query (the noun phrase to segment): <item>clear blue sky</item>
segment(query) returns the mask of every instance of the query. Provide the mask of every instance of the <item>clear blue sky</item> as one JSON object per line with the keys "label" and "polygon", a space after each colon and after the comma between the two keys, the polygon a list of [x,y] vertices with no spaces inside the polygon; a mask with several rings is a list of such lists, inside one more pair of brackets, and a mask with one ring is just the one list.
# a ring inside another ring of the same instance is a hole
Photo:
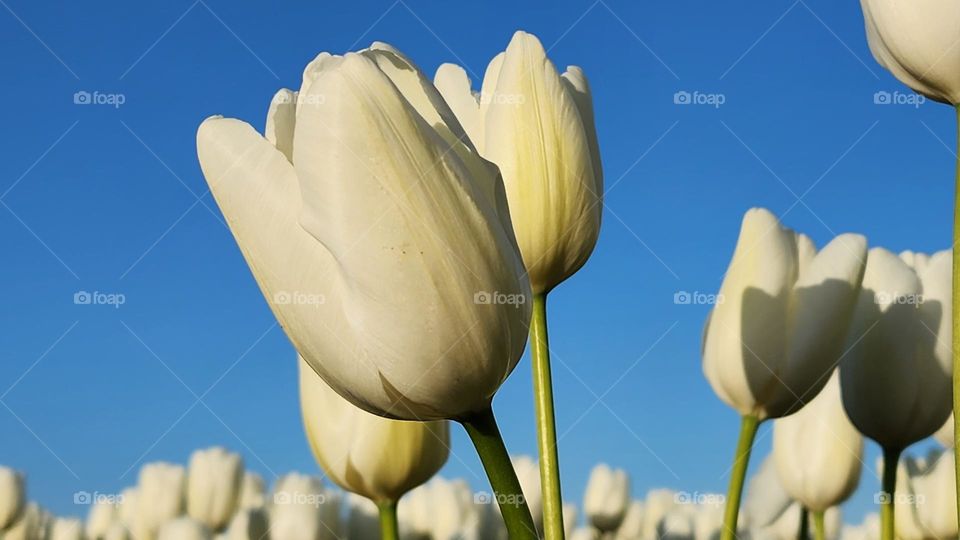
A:
{"label": "clear blue sky", "polygon": [[[278,87],[297,87],[303,66],[320,51],[344,52],[380,39],[401,48],[431,74],[441,62],[461,62],[478,75],[518,28],[540,36],[557,65],[580,64],[592,82],[608,194],[599,245],[586,267],[551,295],[551,324],[565,497],[579,502],[589,469],[600,460],[629,469],[637,497],[654,487],[723,492],[739,420],[714,395],[700,371],[700,334],[707,306],[674,304],[676,291],[716,292],[732,251],[743,212],[751,206],[766,206],[822,245],[838,232],[858,232],[889,249],[938,250],[950,245],[954,115],[943,105],[875,105],[875,92],[909,92],[873,61],[866,45],[859,3],[816,0],[717,3],[600,1],[459,3],[416,1],[252,3],[206,0],[153,3],[1,1],[0,6],[0,120],[7,127],[0,169],[0,277],[5,285],[0,316],[0,462],[28,472],[30,496],[60,514],[86,514],[71,499],[76,490],[111,492],[133,483],[138,465],[151,459],[184,462],[194,448],[220,444],[241,452],[249,466],[269,477],[292,470],[317,471],[300,428],[294,351],[277,327],[209,194],[195,157],[196,125],[212,113],[243,118],[261,130],[268,102]],[[535,454],[529,362],[525,359],[494,401],[511,451]],[[445,476],[464,476],[479,489],[485,485],[472,449],[458,428]],[[848,506],[848,520],[858,521],[873,501],[876,448],[870,443],[862,490]],[[74,305],[77,291],[124,294],[123,306]],[[76,105],[73,96],[81,91],[123,95],[123,105]],[[722,106],[674,104],[678,91],[723,95]],[[770,447],[769,426],[760,430],[758,458]]]}

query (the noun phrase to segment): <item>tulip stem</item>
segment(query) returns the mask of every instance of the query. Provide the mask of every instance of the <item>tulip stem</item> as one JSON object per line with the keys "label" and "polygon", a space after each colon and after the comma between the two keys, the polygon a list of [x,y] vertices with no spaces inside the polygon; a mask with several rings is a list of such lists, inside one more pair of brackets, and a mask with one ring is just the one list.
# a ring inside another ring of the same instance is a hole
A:
{"label": "tulip stem", "polygon": [[826,540],[825,528],[824,511],[813,511],[814,529],[814,540]]}
{"label": "tulip stem", "polygon": [[540,475],[542,488],[544,539],[549,540],[564,540],[564,533],[560,477],[549,347],[548,340],[546,305],[547,296],[545,292],[534,296],[532,317],[530,329],[531,353],[538,441]]}
{"label": "tulip stem", "polygon": [[494,497],[500,508],[510,540],[537,540],[537,533],[531,514],[498,427],[491,407],[489,407],[484,410],[459,420],[471,439],[478,453],[494,492]]}
{"label": "tulip stem", "polygon": [[[956,486],[960,491],[960,257],[954,256],[952,266],[952,329],[953,386],[954,436],[955,443],[954,448],[956,468]],[[953,245],[955,248],[960,240],[960,107],[957,107],[957,144],[958,150],[956,166]],[[960,496],[957,496],[957,506],[958,517],[960,517]]]}
{"label": "tulip stem", "polygon": [[721,532],[721,540],[735,540],[737,536],[737,525],[741,496],[752,449],[752,445],[754,441],[760,421],[756,416],[748,414],[742,417],[740,433],[731,474],[731,478],[727,495],[724,519],[724,526]]}
{"label": "tulip stem", "polygon": [[397,501],[385,500],[377,503],[379,511],[379,517],[382,540],[399,540],[399,532],[397,512]]}
{"label": "tulip stem", "polygon": [[895,540],[895,533],[894,512],[896,492],[897,469],[901,450],[884,448],[883,453],[882,492],[880,501],[881,505],[881,540]]}

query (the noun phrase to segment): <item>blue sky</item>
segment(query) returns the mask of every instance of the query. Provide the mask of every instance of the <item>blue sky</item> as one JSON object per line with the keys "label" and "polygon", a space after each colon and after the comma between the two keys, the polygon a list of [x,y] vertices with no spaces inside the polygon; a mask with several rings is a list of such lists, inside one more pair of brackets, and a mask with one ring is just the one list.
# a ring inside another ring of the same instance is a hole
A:
{"label": "blue sky", "polygon": [[[155,459],[185,463],[193,448],[221,444],[242,453],[249,467],[269,477],[292,470],[317,471],[300,427],[294,351],[275,323],[214,204],[197,164],[194,139],[197,124],[212,113],[243,118],[261,130],[268,102],[278,87],[297,87],[303,66],[320,51],[343,52],[381,39],[402,49],[430,74],[441,62],[458,62],[478,75],[518,28],[539,35],[557,65],[581,65],[592,82],[607,192],[600,240],[588,265],[551,295],[550,317],[565,498],[579,502],[590,467],[601,460],[630,470],[637,497],[656,487],[724,492],[739,419],[715,397],[701,372],[698,346],[707,306],[674,304],[677,291],[715,293],[732,251],[744,210],[764,205],[822,245],[836,234],[855,231],[892,250],[937,251],[950,245],[954,126],[951,109],[937,103],[875,104],[875,93],[887,91],[894,101],[914,102],[908,90],[874,62],[867,48],[859,3],[816,0],[717,3],[597,1],[456,3],[415,0],[279,4],[206,0],[153,3],[0,1],[0,15],[0,99],[6,151],[0,165],[0,278],[6,285],[0,309],[0,462],[28,472],[30,497],[60,514],[86,514],[71,498],[76,490],[112,492],[134,483],[138,465]],[[494,402],[511,452],[535,454],[529,361],[525,359]],[[465,476],[478,490],[485,486],[480,465],[459,428],[444,476]],[[869,443],[861,490],[847,506],[847,521],[857,521],[872,506],[877,449]],[[124,295],[123,306],[74,304],[79,291]],[[722,98],[723,105],[674,104],[676,92]],[[75,93],[84,92],[123,104],[74,104]],[[770,450],[769,425],[759,435],[757,457]]]}

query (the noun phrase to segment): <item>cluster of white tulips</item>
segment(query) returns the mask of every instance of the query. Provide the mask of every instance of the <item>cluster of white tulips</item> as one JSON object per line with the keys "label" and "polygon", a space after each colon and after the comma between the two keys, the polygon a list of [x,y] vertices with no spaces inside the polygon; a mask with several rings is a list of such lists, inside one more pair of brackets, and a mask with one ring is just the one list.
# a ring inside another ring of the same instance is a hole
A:
{"label": "cluster of white tulips", "polygon": [[[819,249],[808,236],[786,228],[766,209],[749,210],[702,337],[703,372],[717,395],[743,418],[726,496],[654,490],[643,500],[632,500],[626,472],[597,466],[582,501],[583,524],[561,494],[547,321],[547,295],[586,264],[600,233],[603,177],[590,85],[577,66],[559,72],[536,37],[517,31],[504,51],[493,57],[476,91],[463,68],[443,64],[432,79],[400,51],[382,42],[342,56],[322,53],[306,66],[297,90],[280,89],[269,104],[263,136],[243,121],[214,116],[201,123],[197,136],[198,157],[206,180],[264,297],[299,355],[299,383],[304,431],[324,475],[349,494],[344,497],[312,477],[292,475],[277,480],[269,497],[260,478],[244,472],[240,457],[218,449],[194,453],[187,468],[160,463],[143,466],[138,484],[109,503],[95,505],[87,522],[52,518],[23,499],[23,478],[0,470],[1,538],[170,540],[202,538],[304,540],[332,538],[513,539],[805,539],[938,540],[958,537],[954,450],[939,451],[922,458],[903,455],[907,448],[939,431],[947,449],[956,447],[952,411],[960,399],[951,379],[960,344],[952,280],[960,277],[950,250],[929,255],[870,248],[864,236],[843,233]],[[869,44],[877,60],[910,87],[939,102],[960,103],[960,3],[955,0],[862,0]],[[530,342],[538,457],[510,459],[492,410],[493,399]],[[863,467],[864,437],[881,446],[879,511],[860,526],[841,528],[838,506],[856,490]],[[464,426],[483,463],[493,493],[474,493],[464,481],[431,480],[450,455],[450,420]],[[744,490],[756,430],[764,422],[774,422],[774,451]]]}
{"label": "cluster of white tulips", "polygon": [[[204,174],[263,293],[300,355],[301,396],[307,435],[320,465],[338,485],[375,503],[384,539],[399,536],[398,501],[436,472],[449,453],[448,419],[464,425],[480,455],[510,538],[565,537],[546,320],[546,295],[585,264],[599,235],[603,177],[589,84],[582,70],[573,66],[560,74],[534,36],[517,31],[506,50],[492,58],[477,92],[461,67],[444,64],[431,82],[408,57],[384,43],[342,57],[323,53],[305,68],[299,91],[280,90],[269,108],[263,138],[244,122],[214,117],[201,124],[197,150]],[[859,485],[865,436],[882,447],[880,525],[883,540],[918,523],[930,538],[930,523],[955,538],[957,521],[944,514],[950,504],[912,505],[895,521],[898,495],[913,491],[953,489],[941,473],[951,465],[943,456],[900,462],[902,452],[950,422],[953,324],[952,252],[894,254],[855,234],[840,235],[819,250],[809,237],[785,228],[769,210],[747,211],[737,245],[703,333],[703,371],[717,395],[743,417],[722,516],[714,511],[664,512],[663,519],[627,519],[611,500],[622,502],[616,474],[601,469],[584,503],[593,531],[607,536],[638,520],[646,529],[675,537],[718,533],[722,540],[733,540],[744,527],[756,535],[775,535],[782,522],[795,521],[819,540],[827,537],[830,512]],[[960,38],[960,7],[952,0],[863,0],[868,39],[877,59],[903,81],[933,99],[956,104],[960,89],[960,53],[952,52]],[[519,360],[530,336],[539,457],[538,497],[532,499],[510,460],[492,413],[492,398]],[[777,512],[741,511],[744,483],[757,428],[765,421],[775,421],[773,466],[786,503]],[[290,302],[297,294],[322,295],[323,304]]]}

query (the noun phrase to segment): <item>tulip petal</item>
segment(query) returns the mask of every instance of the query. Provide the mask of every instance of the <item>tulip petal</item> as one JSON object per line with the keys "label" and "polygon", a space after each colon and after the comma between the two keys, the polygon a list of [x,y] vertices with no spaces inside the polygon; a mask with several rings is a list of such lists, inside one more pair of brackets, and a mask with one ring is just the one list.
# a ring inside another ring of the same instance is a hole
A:
{"label": "tulip petal", "polygon": [[482,151],[481,145],[483,141],[483,124],[480,115],[479,97],[474,94],[471,88],[471,82],[463,68],[454,64],[444,63],[437,69],[433,81],[434,85],[458,119],[469,137],[476,147]]}
{"label": "tulip petal", "polygon": [[517,31],[506,50],[493,95],[488,94],[485,80],[481,103],[486,99],[484,155],[499,166],[504,180],[515,232],[534,291],[538,293],[548,291],[574,273],[585,263],[594,248],[599,232],[602,198],[597,189],[589,142],[577,104],[538,40],[530,34]]}
{"label": "tulip petal", "polygon": [[775,215],[764,209],[754,208],[745,214],[736,247],[718,296],[718,302],[712,310],[703,348],[703,368],[708,381],[721,399],[742,414],[756,414],[763,418],[767,413],[762,409],[776,387],[784,369],[784,347],[787,337],[786,315],[790,296],[789,291],[797,276],[797,246],[793,232],[782,227]]}
{"label": "tulip petal", "polygon": [[769,406],[771,411],[777,410],[776,417],[794,412],[818,394],[841,359],[847,334],[863,275],[867,257],[867,242],[864,236],[852,234],[841,234],[831,241],[801,271],[792,290],[787,332],[786,365],[777,382],[784,386],[776,393],[780,398]]}
{"label": "tulip petal", "polygon": [[286,157],[288,161],[292,161],[293,143],[296,110],[298,94],[285,88],[278,91],[272,99],[267,115],[265,127],[265,138],[275,146]]}
{"label": "tulip petal", "polygon": [[603,176],[599,146],[595,123],[592,94],[588,81],[582,69],[577,66],[568,66],[567,70],[561,76],[567,88],[570,92],[578,108],[588,141],[595,182],[595,193],[603,194]]}

